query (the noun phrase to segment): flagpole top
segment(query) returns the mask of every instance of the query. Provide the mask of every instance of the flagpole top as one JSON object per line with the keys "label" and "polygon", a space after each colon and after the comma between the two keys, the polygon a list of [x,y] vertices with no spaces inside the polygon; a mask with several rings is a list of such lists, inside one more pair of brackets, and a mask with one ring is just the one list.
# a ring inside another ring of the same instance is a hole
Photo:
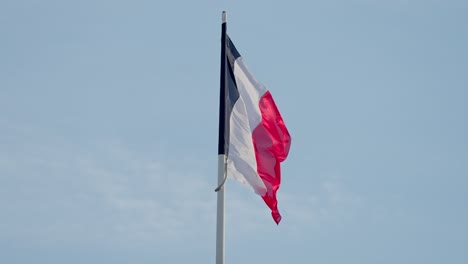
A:
{"label": "flagpole top", "polygon": [[226,11],[222,11],[222,23],[226,23],[227,19],[227,12]]}

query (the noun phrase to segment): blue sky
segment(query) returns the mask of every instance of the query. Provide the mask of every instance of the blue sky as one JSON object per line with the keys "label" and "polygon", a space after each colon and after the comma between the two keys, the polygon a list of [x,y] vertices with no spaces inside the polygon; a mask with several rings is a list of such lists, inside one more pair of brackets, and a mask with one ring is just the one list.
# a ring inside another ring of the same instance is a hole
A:
{"label": "blue sky", "polygon": [[468,243],[468,118],[468,1],[405,0],[385,1],[378,0],[286,1],[13,1],[6,0],[0,4],[0,254],[6,263],[214,263],[216,206],[217,122],[221,10],[228,10],[228,32],[255,76],[271,90],[293,138],[290,154],[283,166],[283,181],[278,197],[283,219],[279,226],[275,225],[263,201],[252,192],[234,181],[228,181],[226,199],[226,263],[468,263]]}

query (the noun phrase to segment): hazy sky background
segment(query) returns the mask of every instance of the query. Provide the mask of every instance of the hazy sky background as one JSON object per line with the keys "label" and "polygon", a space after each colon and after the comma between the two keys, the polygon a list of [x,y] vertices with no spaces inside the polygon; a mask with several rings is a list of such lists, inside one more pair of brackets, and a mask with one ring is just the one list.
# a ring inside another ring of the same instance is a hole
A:
{"label": "hazy sky background", "polygon": [[277,227],[262,199],[235,181],[228,181],[226,199],[226,263],[353,263],[357,264],[434,263],[468,263],[468,2],[452,0],[230,1],[101,1],[1,0],[0,5],[0,254],[2,263],[48,263],[215,263],[216,178],[221,10],[228,10],[228,32],[253,73],[271,90],[293,139],[289,158],[283,164],[283,181],[278,197],[283,220]]}

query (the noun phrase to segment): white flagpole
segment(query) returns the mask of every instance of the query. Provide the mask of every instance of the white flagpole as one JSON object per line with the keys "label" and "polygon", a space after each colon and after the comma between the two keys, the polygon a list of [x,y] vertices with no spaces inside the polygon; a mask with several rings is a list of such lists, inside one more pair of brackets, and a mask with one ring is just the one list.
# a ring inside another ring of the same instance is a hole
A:
{"label": "white flagpole", "polygon": [[[216,264],[224,264],[224,241],[225,227],[224,229],[225,222],[224,217],[225,213],[224,206],[224,195],[225,187],[224,185],[217,191],[217,218],[216,241]],[[225,155],[218,155],[218,184],[221,185],[225,179],[226,167],[226,160]]]}
{"label": "white flagpole", "polygon": [[224,264],[224,243],[225,225],[224,214],[225,216],[224,204],[225,188],[224,184],[226,180],[226,167],[227,158],[225,137],[226,133],[225,129],[227,120],[225,120],[226,109],[225,100],[227,84],[227,65],[225,49],[226,51],[226,11],[222,11],[222,20],[221,59],[220,94],[219,124],[219,135],[218,158],[218,188],[216,188],[217,196],[217,216],[216,239],[216,264]]}

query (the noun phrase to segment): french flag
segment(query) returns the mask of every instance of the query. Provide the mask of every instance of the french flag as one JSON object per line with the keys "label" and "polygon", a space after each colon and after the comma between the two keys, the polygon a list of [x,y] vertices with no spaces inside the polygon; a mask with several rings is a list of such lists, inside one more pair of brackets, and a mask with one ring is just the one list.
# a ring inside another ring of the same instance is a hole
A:
{"label": "french flag", "polygon": [[291,138],[284,122],[270,92],[251,74],[233,43],[223,28],[222,47],[220,109],[220,121],[218,154],[227,157],[227,177],[234,179],[253,189],[255,193],[261,196],[271,211],[272,216],[277,225],[281,220],[281,215],[278,210],[277,198],[276,194],[280,186],[281,180],[280,163],[286,159],[290,148]]}

